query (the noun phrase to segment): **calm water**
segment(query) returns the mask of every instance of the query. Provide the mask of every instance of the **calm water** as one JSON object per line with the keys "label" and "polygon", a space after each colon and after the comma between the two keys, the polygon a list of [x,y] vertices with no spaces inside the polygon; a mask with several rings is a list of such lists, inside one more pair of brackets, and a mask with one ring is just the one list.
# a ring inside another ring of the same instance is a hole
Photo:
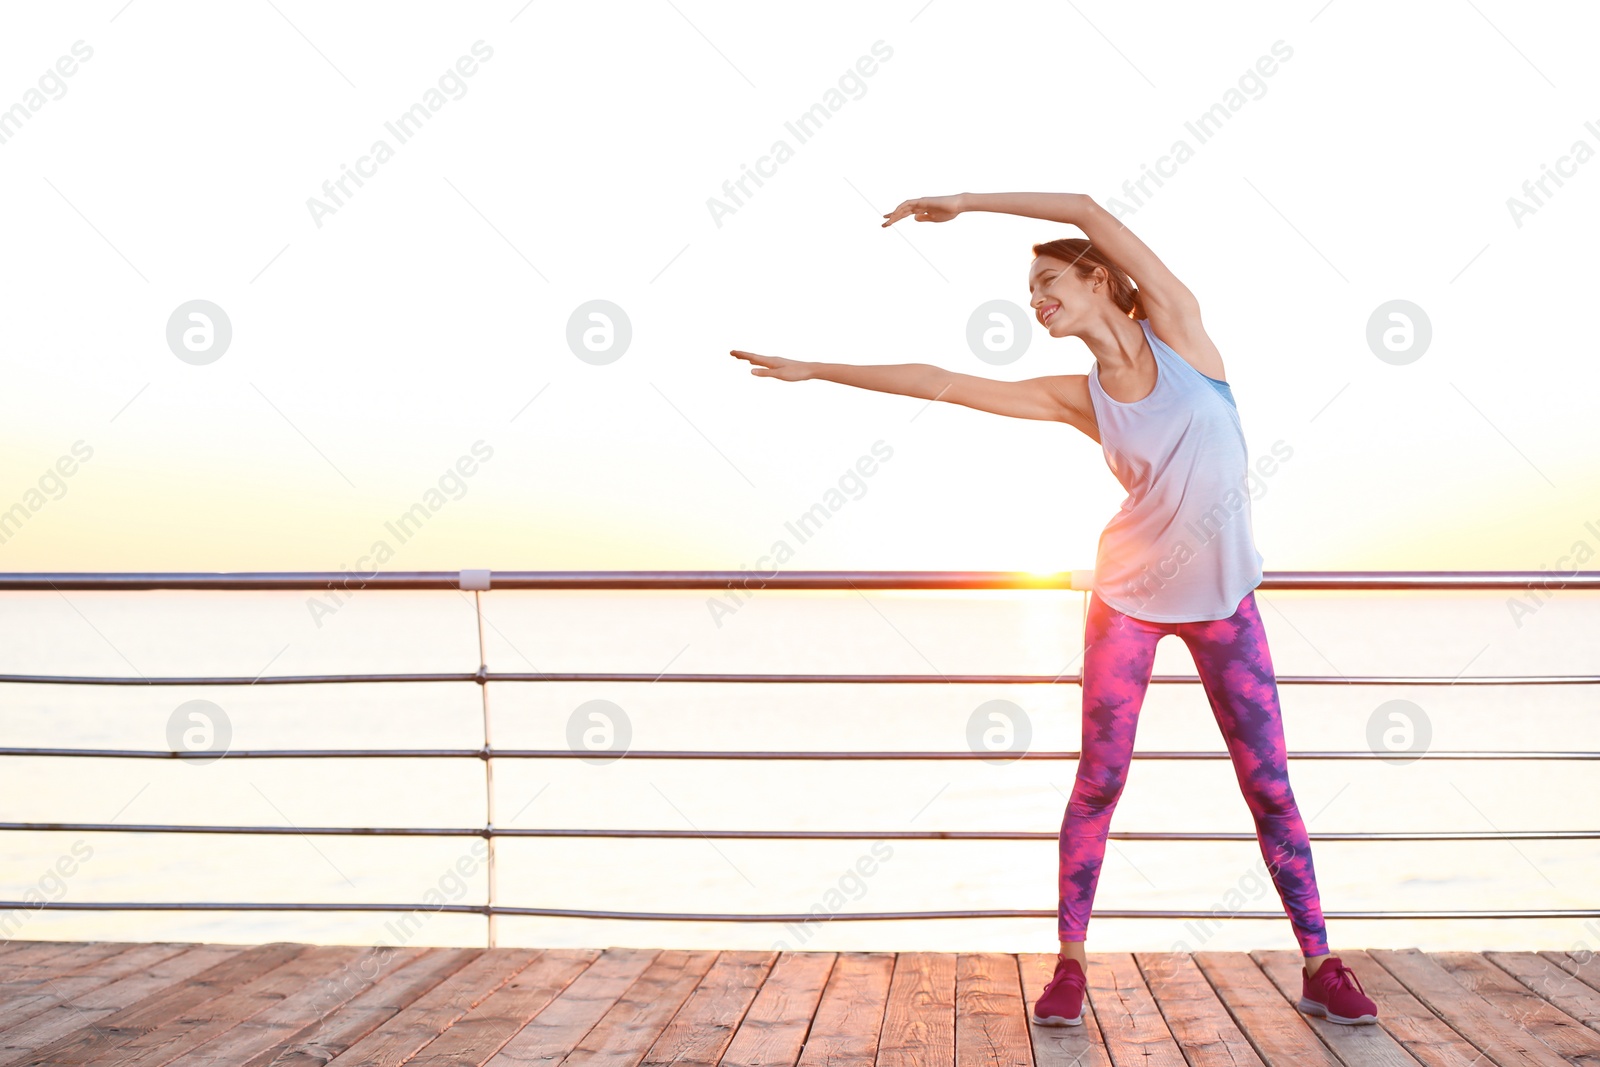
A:
{"label": "calm water", "polygon": [[[1083,602],[1080,593],[764,593],[715,623],[703,593],[489,593],[484,600],[488,663],[497,671],[1070,673],[1078,667]],[[1065,761],[747,762],[496,760],[497,824],[532,827],[1058,830],[1075,765]],[[512,905],[654,911],[868,911],[1056,907],[1056,842],[500,840],[498,901]],[[470,594],[363,592],[316,620],[303,593],[0,594],[0,672],[138,676],[475,670],[479,650]],[[1035,750],[1077,749],[1079,690],[1074,686],[499,684],[488,689],[496,746],[563,749],[574,709],[597,698],[622,707],[634,748],[966,750],[973,710],[1000,698],[1023,708]],[[0,860],[6,899],[481,902],[487,881],[472,839],[416,840],[110,833],[4,832]],[[484,770],[479,760],[217,760],[210,762],[5,757],[4,821],[476,826],[484,820]],[[5,745],[165,749],[177,706],[201,698],[222,708],[233,747],[474,747],[482,743],[483,709],[474,684],[205,687],[0,685]],[[1518,626],[1501,595],[1257,593],[1279,675],[1595,673],[1600,607],[1591,593],[1559,592]],[[1293,761],[1290,778],[1311,831],[1597,829],[1595,762]],[[1594,841],[1491,841],[1456,843],[1315,843],[1324,909],[1520,909],[1600,907],[1600,866]],[[1600,749],[1600,723],[1591,686],[1282,686],[1290,750],[1366,750],[1374,710],[1396,698],[1418,705],[1435,749]],[[1110,842],[1095,906],[1274,911],[1274,921],[1093,920],[1091,950],[1294,948],[1255,842]],[[499,918],[500,944],[1052,951],[1054,920],[834,922],[799,931],[774,925]],[[483,944],[483,917],[425,913],[403,928],[398,914],[96,913],[45,909],[10,913],[10,935],[29,938]],[[1249,816],[1227,761],[1135,761],[1112,830],[1251,831]],[[1600,921],[1331,921],[1333,946],[1600,948]],[[1221,749],[1218,731],[1198,685],[1152,685],[1140,721],[1139,750]],[[1169,637],[1159,645],[1156,674],[1192,674],[1185,646]]]}

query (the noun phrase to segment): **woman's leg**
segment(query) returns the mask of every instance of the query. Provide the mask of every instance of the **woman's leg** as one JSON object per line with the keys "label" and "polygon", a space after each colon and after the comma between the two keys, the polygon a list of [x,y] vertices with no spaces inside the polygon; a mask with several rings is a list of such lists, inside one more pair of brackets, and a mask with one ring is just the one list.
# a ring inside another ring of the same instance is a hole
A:
{"label": "woman's leg", "polygon": [[1136,724],[1151,674],[1157,640],[1171,629],[1171,624],[1151,623],[1124,615],[1091,593],[1086,619],[1083,685],[1081,758],[1059,836],[1059,900],[1058,929],[1060,941],[1083,943],[1102,862],[1112,813],[1123,788],[1134,746]]}
{"label": "woman's leg", "polygon": [[1305,958],[1320,957],[1329,953],[1307,832],[1290,785],[1277,685],[1264,630],[1252,591],[1242,599],[1234,615],[1224,620],[1176,624],[1178,633],[1190,650],[1233,763],[1237,780],[1254,821],[1260,849]]}

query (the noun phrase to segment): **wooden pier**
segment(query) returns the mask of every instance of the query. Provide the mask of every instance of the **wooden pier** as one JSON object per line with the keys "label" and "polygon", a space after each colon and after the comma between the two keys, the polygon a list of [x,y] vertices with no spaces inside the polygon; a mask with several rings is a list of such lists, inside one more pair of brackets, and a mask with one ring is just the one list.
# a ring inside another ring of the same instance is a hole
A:
{"label": "wooden pier", "polygon": [[1414,949],[1341,952],[1379,1007],[1378,1025],[1342,1026],[1303,1015],[1293,1006],[1300,993],[1300,958],[1295,952],[1091,953],[1085,1026],[1034,1027],[1027,1012],[1054,967],[1052,954],[400,947],[12,941],[0,948],[0,1067],[83,1064],[171,1067],[559,1065],[736,1065],[1138,1067],[1325,1065],[1600,1065],[1600,959],[1554,951],[1424,952]]}

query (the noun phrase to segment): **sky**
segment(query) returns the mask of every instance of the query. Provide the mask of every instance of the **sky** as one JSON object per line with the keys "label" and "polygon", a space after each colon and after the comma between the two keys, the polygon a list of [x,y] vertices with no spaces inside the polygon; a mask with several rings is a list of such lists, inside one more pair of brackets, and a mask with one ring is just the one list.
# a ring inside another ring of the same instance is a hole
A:
{"label": "sky", "polygon": [[[355,6],[112,2],[8,10],[0,53],[0,188],[7,201],[0,494],[0,571],[741,569],[788,543],[788,569],[1084,570],[1123,495],[1096,444],[1074,429],[825,383],[758,379],[729,349],[843,363],[925,363],[1001,379],[1088,372],[1090,352],[1023,317],[1014,349],[979,354],[967,338],[994,300],[1025,309],[1031,244],[1080,232],[1060,223],[984,213],[881,229],[882,215],[913,196],[1014,190],[1084,192],[1115,211],[1193,291],[1228,370],[1251,457],[1288,453],[1251,503],[1264,569],[1542,569],[1600,544],[1600,479],[1589,407],[1600,377],[1585,313],[1594,292],[1600,127],[1590,42],[1600,15],[1584,5],[1527,8],[1501,2],[1150,4],[823,3],[792,10],[720,3],[390,5],[383,20]],[[822,501],[830,521],[803,543],[785,525]],[[1388,328],[1411,338],[1396,351],[1372,341]]]}

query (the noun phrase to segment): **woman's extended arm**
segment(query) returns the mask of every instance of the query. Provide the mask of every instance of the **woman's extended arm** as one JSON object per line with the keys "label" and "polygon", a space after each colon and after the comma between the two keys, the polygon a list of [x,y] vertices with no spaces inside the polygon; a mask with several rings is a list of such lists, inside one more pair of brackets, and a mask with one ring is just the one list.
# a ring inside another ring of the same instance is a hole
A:
{"label": "woman's extended arm", "polygon": [[929,364],[861,365],[797,361],[731,349],[732,355],[752,363],[752,374],[791,381],[824,380],[872,390],[953,403],[983,411],[1020,418],[1066,422],[1088,432],[1087,426],[1092,426],[1092,415],[1086,416],[1069,379],[1085,379],[1084,375],[1054,375],[1019,381],[1001,381],[951,371]]}

